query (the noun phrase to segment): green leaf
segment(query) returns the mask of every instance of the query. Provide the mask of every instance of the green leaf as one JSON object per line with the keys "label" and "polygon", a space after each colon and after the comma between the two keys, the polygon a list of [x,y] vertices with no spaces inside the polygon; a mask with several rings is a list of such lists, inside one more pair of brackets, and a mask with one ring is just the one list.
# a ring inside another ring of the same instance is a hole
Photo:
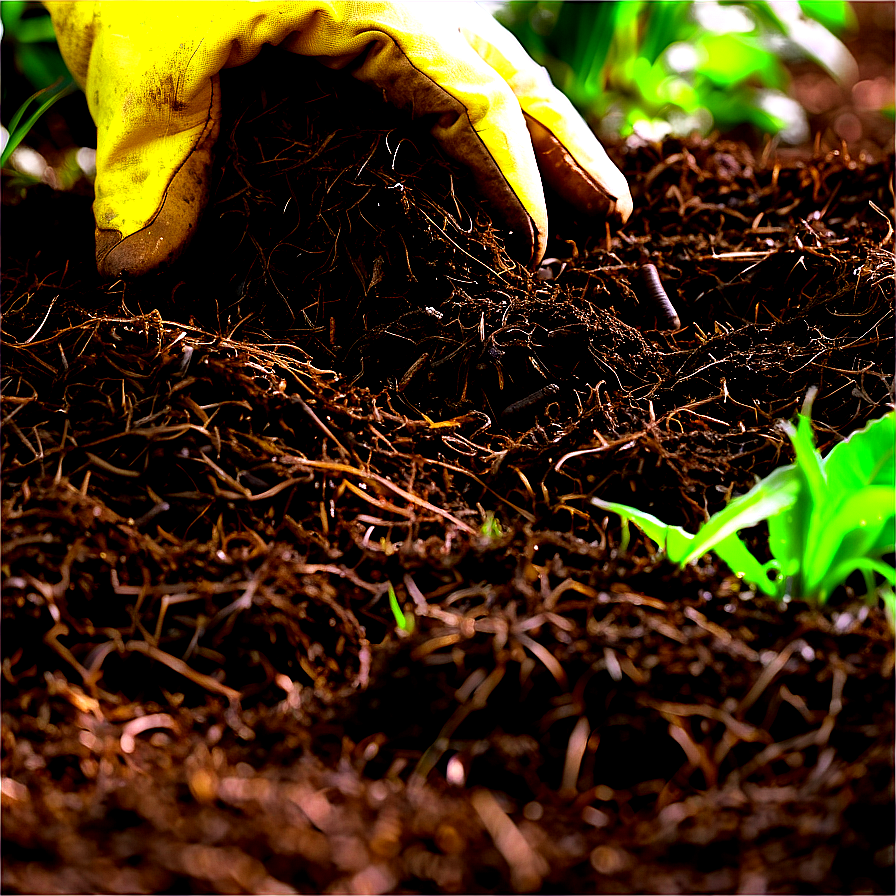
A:
{"label": "green leaf", "polygon": [[682,25],[689,13],[689,4],[680,2],[676,0],[655,0],[647,6],[647,20],[640,52],[653,65],[665,50],[678,39],[678,35]]}
{"label": "green leaf", "polygon": [[480,530],[485,537],[492,539],[500,538],[503,533],[503,527],[496,517],[493,511],[487,511],[483,522],[480,527]]}
{"label": "green leaf", "polygon": [[415,626],[415,620],[413,614],[405,614],[402,610],[398,602],[393,585],[389,583],[388,590],[389,603],[397,625],[401,630],[409,633],[413,633]]}
{"label": "green leaf", "polygon": [[[578,79],[586,85],[597,80],[602,70],[608,53],[620,7],[618,1],[608,3],[590,4],[579,12],[575,26],[578,32],[574,42],[575,49],[570,63]],[[570,20],[569,13],[571,8],[567,3],[564,7],[564,27]]]}
{"label": "green leaf", "polygon": [[[804,506],[794,499],[793,504],[776,515],[770,516],[768,520],[770,552],[777,562],[782,583],[798,574],[805,555],[804,530],[803,522],[805,514]],[[799,488],[799,480],[794,466],[784,468],[793,471]]]}
{"label": "green leaf", "polygon": [[[869,602],[881,594],[887,586],[896,587],[896,570],[891,564],[881,561],[860,558],[858,561],[842,564],[831,569],[821,584],[816,601],[820,604],[824,603],[837,586],[841,585],[852,572],[861,572],[865,574],[866,582],[872,582],[872,587],[869,587],[866,598]],[[874,574],[881,576],[884,580],[884,587],[873,588],[873,578]]]}
{"label": "green leaf", "polygon": [[52,85],[61,78],[70,80],[69,72],[55,44],[36,43],[19,45],[16,50],[16,64],[34,88],[41,89]]}
{"label": "green leaf", "polygon": [[650,538],[656,542],[672,562],[683,564],[695,536],[681,527],[663,523],[655,516],[623,504],[607,502],[592,496],[591,503],[601,509],[618,514],[626,521],[635,523]]}
{"label": "green leaf", "polygon": [[800,414],[798,418],[797,426],[787,423],[783,425],[793,444],[796,456],[796,466],[804,477],[810,496],[814,502],[821,503],[826,500],[828,491],[827,482],[820,456],[816,450],[810,418],[806,415]]}
{"label": "green leaf", "polygon": [[[891,412],[856,431],[833,448],[822,461],[830,493],[841,498],[842,506],[833,516],[828,530],[840,538],[830,565],[835,571],[826,575],[818,587],[821,592],[819,599],[824,600],[840,580],[841,569],[850,565],[850,558],[870,557],[879,559],[896,550],[896,509],[894,505],[894,489],[896,485],[896,413]],[[874,592],[869,580],[868,592]],[[843,579],[854,570],[849,569]]]}
{"label": "green leaf", "polygon": [[764,567],[749,551],[736,534],[717,531],[714,537],[701,540],[702,548],[694,548],[698,538],[680,527],[663,523],[655,516],[623,504],[608,502],[592,497],[591,503],[604,510],[618,514],[627,523],[634,523],[663,550],[670,561],[682,566],[697,559],[709,550],[714,550],[733,572],[770,596],[777,596],[775,585],[769,581]]}
{"label": "green leaf", "polygon": [[5,39],[16,39],[19,26],[22,19],[22,15],[27,5],[26,0],[4,0],[0,5],[0,20],[2,23]]}
{"label": "green leaf", "polygon": [[887,486],[870,486],[848,495],[841,501],[817,508],[819,537],[806,557],[803,570],[802,587],[806,594],[822,602],[826,600],[832,587],[825,584],[834,578],[834,587],[868,560],[877,560],[896,549],[896,530],[894,526],[894,490]]}
{"label": "green leaf", "polygon": [[801,414],[796,429],[788,427],[797,455],[797,465],[805,479],[807,491],[801,498],[798,507],[804,518],[792,520],[791,540],[801,540],[799,562],[782,563],[782,569],[793,568],[799,569],[793,590],[801,596],[821,602],[826,601],[833,587],[841,583],[866,558],[877,559],[892,550],[894,509],[893,485],[896,478],[894,414],[890,413],[863,428],[835,447],[822,462],[814,448],[809,418]]}
{"label": "green leaf", "polygon": [[777,4],[763,0],[750,0],[750,8],[760,21],[771,27],[772,30],[780,34],[787,34],[787,26],[778,13],[777,8]]}
{"label": "green leaf", "polygon": [[806,17],[819,23],[833,33],[838,33],[848,29],[854,29],[857,25],[856,15],[848,1],[844,0],[799,0],[799,7]]}
{"label": "green leaf", "polygon": [[740,530],[751,527],[794,506],[799,494],[799,481],[793,466],[777,468],[765,479],[756,484],[749,492],[733,500],[722,510],[711,518],[693,538],[689,551],[682,562],[690,562],[716,546],[719,542]]}
{"label": "green leaf", "polygon": [[[73,92],[75,88],[74,83],[70,77],[67,81],[60,81],[50,87],[35,93],[18,109],[8,127],[9,137],[6,145],[0,155],[0,167],[4,167],[12,153],[25,138],[35,123],[45,111],[61,98]],[[43,100],[31,114],[23,121],[30,104],[43,96]]]}
{"label": "green leaf", "polygon": [[849,437],[832,448],[822,462],[829,486],[833,490],[846,491],[869,485],[896,486],[896,412],[891,412],[884,416],[851,433]]}
{"label": "green leaf", "polygon": [[738,34],[711,34],[707,33],[698,41],[698,46],[702,48],[704,57],[697,67],[697,71],[719,86],[724,87],[741,82],[755,75],[761,76],[763,83],[769,86],[778,86],[781,78],[780,71],[780,63],[775,55],[762,48],[755,38]]}
{"label": "green leaf", "polygon": [[56,44],[56,37],[51,18],[47,15],[20,20],[15,29],[15,38],[19,43],[26,44],[43,42]]}
{"label": "green leaf", "polygon": [[730,535],[719,542],[712,549],[719,557],[738,577],[742,578],[755,588],[761,591],[768,596],[779,599],[782,595],[781,580],[771,581],[768,576],[768,571],[775,568],[775,562],[764,565],[760,563],[748,549],[738,535]]}

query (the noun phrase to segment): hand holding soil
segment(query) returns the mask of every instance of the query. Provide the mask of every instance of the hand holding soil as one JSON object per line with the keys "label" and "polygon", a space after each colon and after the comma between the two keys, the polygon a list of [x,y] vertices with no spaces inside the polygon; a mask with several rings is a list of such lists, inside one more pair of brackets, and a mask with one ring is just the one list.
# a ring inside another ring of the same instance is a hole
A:
{"label": "hand holding soil", "polygon": [[[207,198],[213,150],[221,126],[220,71],[249,63],[266,44],[315,60],[332,69],[346,69],[358,80],[376,87],[389,102],[428,124],[429,131],[450,157],[469,167],[479,188],[503,217],[518,256],[526,263],[538,264],[544,253],[549,228],[541,178],[582,211],[624,222],[632,210],[627,183],[577,112],[510,34],[477,4],[349,3],[176,3],[78,4],[48,2],[64,58],[85,92],[98,129],[96,190],[97,264],[104,276],[115,278],[159,270],[179,255],[192,236]],[[301,99],[303,82],[294,76],[289,87]]]}

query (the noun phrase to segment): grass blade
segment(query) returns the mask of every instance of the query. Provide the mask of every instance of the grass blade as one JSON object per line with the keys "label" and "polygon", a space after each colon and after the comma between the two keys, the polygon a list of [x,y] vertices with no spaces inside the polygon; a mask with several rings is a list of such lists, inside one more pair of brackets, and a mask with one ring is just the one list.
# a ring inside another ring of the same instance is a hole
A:
{"label": "grass blade", "polygon": [[[15,149],[19,146],[39,118],[61,98],[75,91],[75,86],[72,78],[65,80],[60,80],[50,87],[38,91],[26,100],[16,112],[9,124],[9,137],[6,145],[0,155],[0,167],[4,167]],[[42,95],[46,95],[45,98],[23,123],[22,120],[32,102]]]}

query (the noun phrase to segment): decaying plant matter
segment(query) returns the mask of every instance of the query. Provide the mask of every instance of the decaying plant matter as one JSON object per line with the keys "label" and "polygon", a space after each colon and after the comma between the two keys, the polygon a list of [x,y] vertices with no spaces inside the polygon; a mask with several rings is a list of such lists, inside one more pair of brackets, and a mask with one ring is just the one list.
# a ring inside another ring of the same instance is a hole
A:
{"label": "decaying plant matter", "polygon": [[[638,203],[629,225],[615,236],[556,207],[550,256],[534,276],[514,262],[463,175],[438,157],[427,139],[344,76],[297,67],[309,103],[251,85],[231,105],[217,190],[189,259],[154,281],[100,285],[70,223],[89,220],[89,198],[32,193],[5,224],[3,356],[4,887],[11,891],[476,891],[883,892],[892,872],[893,642],[883,613],[837,593],[823,613],[795,601],[783,609],[710,563],[677,572],[640,540],[621,553],[618,527],[591,506],[589,497],[628,502],[691,528],[792,456],[779,420],[792,417],[814,385],[816,437],[822,452],[889,407],[893,382],[892,160],[851,159],[841,149],[790,161],[735,145],[685,140],[617,148]],[[661,275],[682,327],[671,331],[637,290],[645,253]]]}

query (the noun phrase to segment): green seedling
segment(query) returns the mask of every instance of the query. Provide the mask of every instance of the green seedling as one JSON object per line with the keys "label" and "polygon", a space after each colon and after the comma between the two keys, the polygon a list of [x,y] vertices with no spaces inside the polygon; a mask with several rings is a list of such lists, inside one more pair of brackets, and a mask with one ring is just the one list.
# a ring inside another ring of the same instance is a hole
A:
{"label": "green seedling", "polygon": [[403,612],[399,604],[393,585],[390,583],[388,587],[388,593],[390,606],[397,625],[403,631],[412,634],[415,629],[415,618],[413,613],[407,613]]}
{"label": "green seedling", "polygon": [[[61,79],[49,87],[39,90],[26,100],[14,115],[8,126],[9,137],[0,154],[0,167],[5,167],[14,150],[19,146],[41,116],[61,98],[70,94],[75,90],[75,85],[71,78]],[[35,107],[31,108],[33,102]]]}
{"label": "green seedling", "polygon": [[[798,598],[823,605],[835,589],[857,570],[864,576],[869,601],[881,597],[891,612],[896,571],[887,559],[896,549],[896,518],[894,494],[896,483],[896,416],[893,411],[853,433],[822,458],[816,450],[807,408],[794,425],[784,424],[795,449],[796,463],[777,469],[715,515],[695,534],[660,521],[654,516],[628,506],[592,498],[593,505],[619,515],[626,524],[633,523],[660,545],[668,558],[682,567],[711,550],[752,587],[776,599]],[[768,523],[771,560],[762,564],[748,549],[737,533],[764,521]],[[883,586],[875,586],[875,573],[884,579]]]}
{"label": "green seedling", "polygon": [[490,539],[495,539],[500,538],[503,533],[503,528],[501,524],[496,518],[493,512],[489,511],[485,513],[485,518],[480,528],[483,535]]}

